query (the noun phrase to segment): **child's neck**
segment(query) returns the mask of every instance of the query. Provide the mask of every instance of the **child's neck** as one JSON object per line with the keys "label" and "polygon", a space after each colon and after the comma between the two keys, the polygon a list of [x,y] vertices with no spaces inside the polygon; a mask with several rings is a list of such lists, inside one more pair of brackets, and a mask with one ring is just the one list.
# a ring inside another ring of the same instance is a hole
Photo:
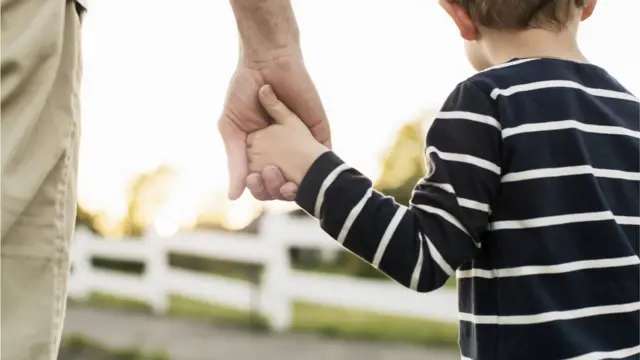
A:
{"label": "child's neck", "polygon": [[557,32],[540,29],[531,29],[526,31],[514,32],[503,32],[493,31],[483,34],[486,51],[490,58],[492,65],[497,65],[505,63],[514,58],[527,58],[542,57],[557,58],[565,60],[580,62],[588,62],[580,50],[577,43],[576,36],[577,29],[569,29]]}

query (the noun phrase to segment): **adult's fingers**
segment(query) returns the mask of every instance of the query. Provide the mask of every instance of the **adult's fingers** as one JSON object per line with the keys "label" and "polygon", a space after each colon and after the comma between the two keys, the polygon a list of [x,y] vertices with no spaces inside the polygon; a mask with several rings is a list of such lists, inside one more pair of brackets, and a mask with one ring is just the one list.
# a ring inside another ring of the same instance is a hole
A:
{"label": "adult's fingers", "polygon": [[280,189],[286,182],[285,178],[280,169],[275,166],[266,166],[262,171],[262,178],[264,182],[265,187],[270,196],[274,199],[279,200],[285,200],[281,193]]}
{"label": "adult's fingers", "polygon": [[300,121],[298,117],[281,101],[278,99],[270,85],[263,85],[260,89],[258,95],[260,101],[263,107],[273,119],[275,123],[284,125],[293,121]]}
{"label": "adult's fingers", "polygon": [[247,177],[246,181],[246,185],[255,199],[261,201],[265,201],[272,200],[272,198],[268,192],[265,186],[262,178],[260,174],[256,173],[252,173]]}
{"label": "adult's fingers", "polygon": [[227,157],[227,162],[229,178],[228,197],[231,200],[236,200],[241,196],[245,188],[245,183],[248,173],[248,162],[246,150],[246,134],[239,129],[230,121],[223,119],[219,123],[219,130],[223,140]]}
{"label": "adult's fingers", "polygon": [[295,183],[289,182],[283,185],[280,189],[280,193],[283,199],[287,201],[295,201],[296,195],[297,195],[298,187]]}

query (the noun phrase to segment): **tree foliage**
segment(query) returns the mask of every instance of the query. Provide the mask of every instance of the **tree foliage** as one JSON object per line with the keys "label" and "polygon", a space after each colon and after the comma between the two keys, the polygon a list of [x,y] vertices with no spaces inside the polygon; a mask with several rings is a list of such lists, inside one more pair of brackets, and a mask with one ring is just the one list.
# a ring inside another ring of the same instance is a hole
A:
{"label": "tree foliage", "polygon": [[146,228],[151,224],[159,209],[169,198],[169,183],[177,174],[176,170],[168,166],[163,165],[152,171],[139,174],[131,183],[128,193],[128,205],[127,214],[123,222],[123,233],[127,236],[142,236]]}
{"label": "tree foliage", "polygon": [[76,227],[84,227],[88,229],[95,234],[100,234],[99,227],[97,220],[98,215],[89,211],[81,205],[77,203],[76,223]]}
{"label": "tree foliage", "polygon": [[[425,129],[431,117],[427,114],[415,120],[407,123],[398,130],[394,143],[381,157],[381,174],[375,184],[376,189],[386,195],[392,197],[399,203],[407,206],[410,202],[412,191],[418,181],[426,175],[426,169],[424,159]],[[380,278],[385,276],[352,253],[345,253],[339,259],[337,265],[342,269],[355,276]]]}
{"label": "tree foliage", "polygon": [[375,185],[376,189],[389,196],[394,197],[397,202],[404,205],[408,205],[410,200],[412,191],[417,182],[426,175],[426,170],[424,158],[425,131],[425,127],[428,117],[424,116],[408,123],[401,127],[397,133],[396,138],[393,144],[384,154],[381,158],[381,174]]}

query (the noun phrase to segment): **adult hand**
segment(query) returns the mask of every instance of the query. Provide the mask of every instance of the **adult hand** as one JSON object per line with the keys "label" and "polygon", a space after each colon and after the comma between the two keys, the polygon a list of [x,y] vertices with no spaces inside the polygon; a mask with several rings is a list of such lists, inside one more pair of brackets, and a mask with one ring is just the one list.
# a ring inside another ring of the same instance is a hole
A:
{"label": "adult hand", "polygon": [[270,84],[279,99],[303,120],[317,140],[330,148],[330,128],[317,91],[304,65],[302,56],[297,52],[260,62],[240,61],[229,85],[223,112],[218,124],[227,155],[230,180],[228,193],[228,197],[233,200],[239,198],[247,186],[257,200],[294,200],[297,189],[295,184],[286,182],[282,172],[274,166],[268,166],[259,174],[249,174],[247,152],[247,134],[266,127],[271,123],[271,119],[259,102],[258,91],[262,85]]}

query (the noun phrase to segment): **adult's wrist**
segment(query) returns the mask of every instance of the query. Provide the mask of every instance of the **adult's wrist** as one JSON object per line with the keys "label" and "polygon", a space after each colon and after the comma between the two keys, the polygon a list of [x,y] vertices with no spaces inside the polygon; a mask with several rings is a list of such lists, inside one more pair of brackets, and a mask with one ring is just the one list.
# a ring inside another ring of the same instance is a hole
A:
{"label": "adult's wrist", "polygon": [[281,57],[300,52],[299,30],[291,4],[291,0],[230,0],[236,19],[241,45],[241,60],[258,63],[271,61]]}
{"label": "adult's wrist", "polygon": [[259,70],[287,67],[291,64],[302,62],[302,53],[298,43],[291,43],[286,45],[277,46],[261,45],[257,46],[242,44],[241,45],[239,61],[241,65],[257,70]]}

